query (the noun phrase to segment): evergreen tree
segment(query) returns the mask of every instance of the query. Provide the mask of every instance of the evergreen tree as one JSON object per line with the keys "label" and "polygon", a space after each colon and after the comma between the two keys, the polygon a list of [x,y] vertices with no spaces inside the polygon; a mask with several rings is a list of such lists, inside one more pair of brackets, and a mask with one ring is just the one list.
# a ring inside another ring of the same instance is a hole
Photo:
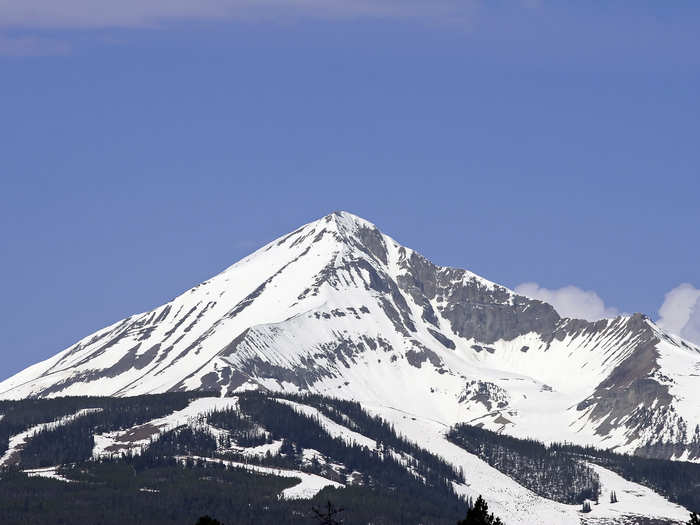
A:
{"label": "evergreen tree", "polygon": [[582,506],[582,512],[586,513],[591,512],[591,505],[589,501],[584,501],[583,505]]}
{"label": "evergreen tree", "polygon": [[464,520],[459,521],[457,525],[503,525],[501,519],[493,515],[488,513],[488,505],[480,495],[471,508],[468,509],[467,514]]}
{"label": "evergreen tree", "polygon": [[197,520],[196,525],[223,525],[219,521],[207,515],[203,516],[202,516]]}
{"label": "evergreen tree", "polygon": [[339,521],[336,516],[345,510],[341,508],[337,510],[333,505],[329,499],[327,503],[327,508],[325,512],[315,507],[312,509],[319,524],[322,525],[341,525],[343,521]]}
{"label": "evergreen tree", "polygon": [[293,456],[295,451],[294,447],[291,441],[286,438],[282,440],[282,444],[280,448],[280,454],[287,456]]}
{"label": "evergreen tree", "polygon": [[452,428],[447,437],[455,444],[476,455],[489,464],[539,495],[562,503],[581,504],[586,500],[593,500],[600,489],[600,482],[597,473],[588,465],[569,454],[560,452],[560,447],[547,445],[533,440],[525,440],[492,432],[481,428],[461,424]]}

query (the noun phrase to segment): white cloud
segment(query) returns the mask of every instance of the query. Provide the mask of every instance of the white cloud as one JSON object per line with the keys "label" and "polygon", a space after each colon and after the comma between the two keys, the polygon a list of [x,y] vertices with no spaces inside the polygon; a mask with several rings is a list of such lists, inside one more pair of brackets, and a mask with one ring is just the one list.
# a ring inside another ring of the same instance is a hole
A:
{"label": "white cloud", "polygon": [[[516,293],[551,304],[559,314],[565,317],[580,318],[593,321],[599,319],[613,317],[620,314],[618,309],[605,305],[604,301],[596,292],[584,290],[575,286],[567,286],[557,289],[550,289],[544,288],[533,282],[519,284],[515,289]],[[700,346],[700,290],[689,283],[683,283],[667,293],[659,310],[660,319],[655,323],[666,331],[680,336]]]}
{"label": "white cloud", "polygon": [[556,289],[550,289],[544,288],[533,282],[519,284],[515,289],[516,293],[551,304],[561,316],[588,320],[593,321],[605,318],[614,317],[620,313],[616,308],[606,306],[601,297],[595,291],[587,291],[571,285]]}
{"label": "white cloud", "polygon": [[70,46],[68,43],[48,38],[29,36],[13,37],[0,34],[0,56],[14,56],[18,57],[35,56],[58,55],[67,54],[70,50]]}
{"label": "white cloud", "polygon": [[451,18],[469,18],[477,5],[477,0],[247,0],[64,0],[0,0],[0,25],[7,27],[80,27],[93,28],[116,27],[134,27],[154,25],[169,19],[208,19],[255,18],[280,14],[296,16],[305,15],[328,17],[354,17],[358,16],[381,17],[441,17],[447,15]]}
{"label": "white cloud", "polygon": [[689,283],[684,283],[669,291],[666,295],[663,303],[659,310],[660,317],[657,324],[667,331],[681,336],[695,343],[700,344],[700,290]]}

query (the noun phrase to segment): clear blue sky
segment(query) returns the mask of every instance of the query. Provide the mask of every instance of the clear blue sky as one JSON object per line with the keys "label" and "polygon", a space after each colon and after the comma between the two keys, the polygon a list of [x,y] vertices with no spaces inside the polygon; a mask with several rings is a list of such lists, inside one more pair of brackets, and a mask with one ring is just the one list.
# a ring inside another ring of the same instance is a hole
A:
{"label": "clear blue sky", "polygon": [[695,2],[587,2],[585,7],[544,2],[511,3],[445,2],[341,2],[307,2],[301,11],[294,0],[277,0],[275,11],[254,10],[244,1],[203,2],[207,12],[171,13],[167,2],[152,1],[153,12],[129,12],[138,8],[123,2],[123,11],[85,14],[77,0],[66,1],[65,12],[53,13],[47,0],[26,0],[35,10],[0,6],[0,223],[3,296],[0,306],[0,379],[53,354],[93,331],[130,314],[151,309],[224,268],[262,244],[332,210],[345,209],[375,222],[382,230],[440,264],[463,267],[511,287],[530,280],[553,290],[570,284],[596,292],[607,304],[624,312],[643,311],[655,317],[666,292],[684,282],[700,287],[700,5]]}

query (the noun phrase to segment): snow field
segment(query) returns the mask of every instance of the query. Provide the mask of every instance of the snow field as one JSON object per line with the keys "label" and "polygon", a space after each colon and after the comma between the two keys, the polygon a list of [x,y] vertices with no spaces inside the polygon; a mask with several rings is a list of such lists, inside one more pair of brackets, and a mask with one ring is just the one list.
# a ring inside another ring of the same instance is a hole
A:
{"label": "snow field", "polygon": [[220,459],[195,456],[179,456],[177,459],[184,463],[187,459],[198,460],[211,463],[217,463],[232,467],[244,469],[249,471],[272,475],[287,478],[296,478],[300,480],[298,484],[282,491],[279,496],[284,499],[311,499],[322,490],[327,487],[343,488],[342,484],[322,477],[317,475],[294,470],[282,469],[271,467],[267,467]]}
{"label": "snow field", "polygon": [[[445,436],[448,427],[439,422],[419,417],[388,407],[369,406],[365,409],[395,425],[396,432],[465,471],[466,484],[453,484],[458,493],[475,499],[481,494],[488,503],[489,509],[509,525],[571,525],[578,524],[582,516],[579,505],[566,505],[539,496],[475,456],[447,440]],[[599,474],[603,492],[600,505],[593,506],[593,512],[584,516],[617,519],[632,515],[652,517],[672,520],[687,519],[689,512],[643,486],[626,480],[606,469],[592,465]],[[615,504],[604,503],[604,499],[609,495],[610,490],[615,490],[620,501]]]}

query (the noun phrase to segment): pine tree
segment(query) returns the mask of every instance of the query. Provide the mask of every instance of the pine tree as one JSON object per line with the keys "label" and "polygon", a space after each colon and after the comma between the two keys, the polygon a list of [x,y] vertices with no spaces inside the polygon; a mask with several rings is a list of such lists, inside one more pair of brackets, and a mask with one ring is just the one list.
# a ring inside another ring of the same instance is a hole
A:
{"label": "pine tree", "polygon": [[285,438],[282,441],[282,443],[279,451],[281,455],[290,456],[294,455],[294,446],[291,441]]}
{"label": "pine tree", "polygon": [[583,502],[582,508],[582,512],[586,513],[591,512],[591,505],[589,501],[587,500]]}
{"label": "pine tree", "polygon": [[223,525],[219,521],[207,515],[201,517],[197,520],[196,525]]}
{"label": "pine tree", "polygon": [[493,515],[488,513],[488,505],[480,495],[471,508],[468,509],[467,514],[464,520],[459,521],[457,525],[503,525],[501,520]]}
{"label": "pine tree", "polygon": [[336,516],[345,510],[341,508],[337,510],[333,505],[329,499],[327,505],[327,510],[324,512],[317,508],[312,509],[319,524],[320,525],[341,525],[342,521],[337,520]]}

